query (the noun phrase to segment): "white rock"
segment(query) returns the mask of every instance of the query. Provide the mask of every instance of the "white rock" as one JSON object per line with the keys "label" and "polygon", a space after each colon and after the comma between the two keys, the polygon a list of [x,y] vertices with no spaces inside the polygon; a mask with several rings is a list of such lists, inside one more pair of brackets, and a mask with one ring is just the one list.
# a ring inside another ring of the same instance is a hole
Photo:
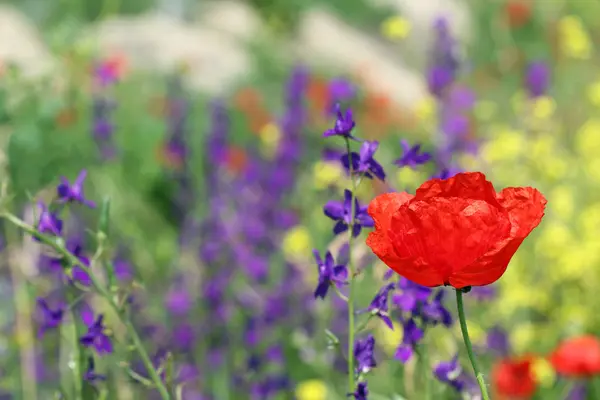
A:
{"label": "white rock", "polygon": [[4,63],[13,63],[20,68],[24,76],[29,77],[38,76],[47,72],[52,68],[53,62],[51,55],[45,46],[33,24],[23,14],[11,7],[2,5],[0,8],[0,65]]}
{"label": "white rock", "polygon": [[248,4],[232,0],[222,0],[224,1],[210,2],[202,5],[199,11],[200,17],[198,21],[203,25],[231,35],[239,39],[249,40],[256,36],[260,32],[262,25],[261,19],[257,12]]}
{"label": "white rock", "polygon": [[160,71],[170,71],[182,63],[189,67],[189,83],[194,87],[214,94],[221,93],[249,72],[252,67],[250,56],[240,43],[226,34],[207,28],[186,24],[172,17],[157,13],[152,13],[132,18],[118,18],[105,21],[95,28],[91,35],[96,40],[101,52],[109,53],[116,52],[123,53],[134,68],[154,69]]}
{"label": "white rock", "polygon": [[351,73],[368,68],[367,80],[373,88],[386,93],[399,104],[405,107],[409,107],[427,95],[426,85],[422,76],[402,64],[398,57],[391,57],[389,49],[378,41],[353,28],[327,12],[315,10],[306,14],[300,25],[297,56],[310,65],[338,69]]}

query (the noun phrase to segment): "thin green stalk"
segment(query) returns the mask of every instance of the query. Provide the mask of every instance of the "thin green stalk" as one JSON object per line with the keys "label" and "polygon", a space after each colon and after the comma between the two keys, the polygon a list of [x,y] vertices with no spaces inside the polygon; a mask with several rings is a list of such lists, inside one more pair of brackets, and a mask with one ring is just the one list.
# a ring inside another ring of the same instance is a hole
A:
{"label": "thin green stalk", "polygon": [[465,315],[461,289],[456,289],[456,297],[459,319],[461,329],[468,356],[470,360],[476,378],[481,391],[483,400],[490,400],[490,399],[484,379],[483,375],[480,370],[473,352],[472,345],[468,332]]}
{"label": "thin green stalk", "polygon": [[28,291],[27,281],[22,270],[18,266],[16,257],[13,257],[14,246],[17,244],[18,238],[15,231],[8,226],[4,227],[7,243],[8,265],[13,286],[16,292],[14,297],[15,313],[15,332],[18,339],[21,374],[21,386],[23,398],[29,400],[37,400],[37,383],[35,372],[35,356],[33,347],[35,343],[31,318],[32,312],[31,300]]}
{"label": "thin green stalk", "polygon": [[355,390],[354,362],[355,322],[354,295],[354,288],[355,272],[352,255],[354,216],[354,199],[356,188],[356,183],[353,176],[352,156],[351,155],[350,142],[348,138],[346,138],[346,145],[348,156],[349,166],[349,172],[352,183],[350,215],[350,222],[348,228],[348,243],[349,247],[348,256],[349,283],[348,306],[348,359],[348,393],[353,393]]}
{"label": "thin green stalk", "polygon": [[[126,328],[129,335],[140,357],[148,372],[153,383],[163,399],[164,400],[171,400],[168,390],[154,367],[150,358],[143,345],[141,340],[129,318],[124,318],[121,309],[109,291],[101,284],[96,276],[90,271],[89,275],[92,285],[101,297],[105,299],[114,311]],[[69,264],[83,268],[87,270],[88,268],[85,264],[61,245],[51,238],[39,233],[36,229],[30,226],[12,214],[5,213],[1,215],[13,224],[20,228],[27,233],[37,238],[44,244],[51,247],[69,262]]]}

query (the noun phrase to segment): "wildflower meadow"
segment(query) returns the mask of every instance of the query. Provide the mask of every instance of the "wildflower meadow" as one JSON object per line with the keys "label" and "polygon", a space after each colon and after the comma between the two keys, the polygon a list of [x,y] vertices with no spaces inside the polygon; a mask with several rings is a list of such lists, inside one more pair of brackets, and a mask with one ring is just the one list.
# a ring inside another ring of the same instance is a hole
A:
{"label": "wildflower meadow", "polygon": [[[310,63],[301,51],[276,58],[273,42],[254,41],[250,49],[258,66],[218,93],[189,84],[194,64],[184,59],[167,68],[138,68],[121,48],[101,52],[84,29],[116,15],[141,12],[151,1],[49,2],[24,8],[35,17],[57,65],[49,72],[33,77],[0,53],[0,399],[47,400],[159,400],[491,400],[600,400],[600,148],[600,2],[592,0],[528,0],[464,1],[468,35],[459,34],[455,18],[442,12],[421,28],[412,15],[366,1],[323,1],[342,21],[369,35],[372,44],[405,55],[425,93],[403,103],[386,91],[389,82],[374,86],[363,69],[349,72],[347,66]],[[304,15],[320,4],[249,1],[262,22],[261,37],[292,40]]]}

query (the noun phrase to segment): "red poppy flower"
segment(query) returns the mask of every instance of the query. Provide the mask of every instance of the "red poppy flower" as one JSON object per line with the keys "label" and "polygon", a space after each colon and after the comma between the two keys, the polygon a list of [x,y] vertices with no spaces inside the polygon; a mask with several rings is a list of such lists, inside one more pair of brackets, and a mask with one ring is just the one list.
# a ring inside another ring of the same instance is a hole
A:
{"label": "red poppy flower", "polygon": [[505,271],[510,260],[522,242],[540,222],[544,212],[546,200],[538,190],[528,187],[507,188],[498,193],[481,172],[460,173],[449,179],[432,179],[421,185],[414,196],[407,193],[387,193],[376,197],[369,205],[368,212],[375,222],[375,229],[367,239],[367,244],[377,256],[395,272],[416,283],[429,287],[448,285],[458,288],[488,285],[499,279]]}
{"label": "red poppy flower", "polygon": [[592,335],[584,335],[565,340],[557,347],[550,357],[550,361],[557,372],[563,375],[574,377],[589,377],[600,374],[600,340]]}
{"label": "red poppy flower", "polygon": [[523,399],[530,398],[536,392],[536,382],[531,368],[532,364],[532,357],[527,356],[517,359],[507,359],[501,360],[493,366],[491,374],[493,387],[497,397],[507,399]]}

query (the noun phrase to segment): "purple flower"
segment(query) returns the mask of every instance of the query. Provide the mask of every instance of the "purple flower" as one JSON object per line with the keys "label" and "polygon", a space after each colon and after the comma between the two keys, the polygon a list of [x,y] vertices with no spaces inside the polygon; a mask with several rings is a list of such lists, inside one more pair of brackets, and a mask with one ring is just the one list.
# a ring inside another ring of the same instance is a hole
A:
{"label": "purple flower", "polygon": [[360,339],[355,342],[354,351],[354,355],[356,362],[356,369],[358,374],[364,374],[368,372],[377,365],[374,356],[375,341],[374,336],[370,334],[364,339]]}
{"label": "purple flower", "polygon": [[351,135],[352,131],[355,126],[355,122],[353,119],[352,111],[349,107],[346,111],[344,116],[342,112],[339,104],[337,104],[335,109],[337,116],[334,127],[331,129],[326,130],[323,134],[323,137],[340,136],[349,139],[358,140]]}
{"label": "purple flower", "polygon": [[71,186],[70,182],[64,177],[61,178],[61,183],[57,187],[57,192],[60,202],[75,202],[83,204],[88,206],[91,208],[95,208],[95,203],[89,200],[85,199],[83,189],[83,184],[87,174],[87,170],[82,170],[79,174]]}
{"label": "purple flower", "polygon": [[450,92],[448,102],[451,107],[456,110],[461,111],[466,111],[470,110],[474,107],[476,99],[475,93],[469,88],[465,86],[460,86],[456,85],[458,86],[454,86]]}
{"label": "purple flower", "polygon": [[[344,193],[344,201],[329,201],[324,207],[324,214],[333,220],[337,222],[333,229],[334,234],[339,234],[348,230],[349,226],[352,225],[352,233],[355,238],[361,233],[362,227],[374,227],[374,220],[367,214],[367,206],[360,206],[358,199],[354,196],[354,208],[352,205],[352,192],[346,189]],[[354,210],[354,218],[351,217],[352,211],[352,207]]]}
{"label": "purple flower", "polygon": [[403,338],[402,342],[396,351],[395,358],[403,363],[405,363],[409,361],[413,354],[415,347],[418,343],[424,336],[424,331],[418,326],[413,318],[409,318],[403,322]]}
{"label": "purple flower", "polygon": [[543,96],[546,92],[549,85],[550,77],[550,71],[546,63],[541,61],[537,61],[529,64],[526,72],[525,79],[525,86],[531,97],[538,97]]}
{"label": "purple flower", "polygon": [[[78,265],[74,265],[71,270],[71,277],[69,280],[70,283],[77,282],[81,284],[86,287],[89,287],[92,283],[91,279],[87,270]],[[69,244],[67,247],[73,255],[79,259],[81,263],[89,268],[90,264],[90,259],[83,255],[83,247],[78,244],[72,244],[72,249],[69,249]]]}
{"label": "purple flower", "polygon": [[393,329],[393,324],[389,316],[389,308],[388,304],[389,292],[395,289],[395,283],[389,283],[382,287],[378,292],[370,304],[366,311],[368,311],[380,318],[390,329]]}
{"label": "purple flower", "polygon": [[172,313],[176,315],[184,315],[188,313],[192,306],[192,300],[186,288],[179,285],[175,285],[177,286],[173,288],[167,293],[165,301],[166,308]]}
{"label": "purple flower", "polygon": [[496,296],[497,290],[496,286],[492,285],[488,285],[484,286],[479,286],[473,287],[471,291],[469,292],[469,296],[474,298],[477,301],[487,301],[491,300]]}
{"label": "purple flower", "polygon": [[95,320],[92,310],[82,310],[81,317],[88,329],[87,333],[80,337],[80,342],[85,348],[93,347],[99,355],[112,353],[113,347],[110,337],[105,333],[107,328],[103,323],[104,314],[99,314]]}
{"label": "purple flower", "polygon": [[88,356],[88,367],[86,371],[84,372],[83,379],[88,382],[92,383],[96,381],[102,381],[106,380],[106,376],[102,374],[98,374],[95,370],[95,366],[94,359],[91,355],[89,358]]}
{"label": "purple flower", "polygon": [[433,298],[427,301],[423,306],[421,311],[424,322],[428,323],[432,323],[434,325],[440,323],[447,327],[451,326],[453,320],[450,312],[446,309],[442,303],[445,293],[444,289],[440,289]]}
{"label": "purple flower", "polygon": [[346,79],[342,78],[334,78],[329,82],[328,89],[330,101],[327,111],[328,114],[334,114],[336,111],[336,105],[340,102],[345,102],[351,100],[356,96],[357,92],[356,86]]}
{"label": "purple flower", "polygon": [[361,146],[360,153],[352,152],[349,157],[347,153],[341,156],[341,160],[346,170],[350,170],[349,165],[350,158],[352,162],[352,173],[359,175],[363,175],[371,180],[374,176],[381,180],[385,180],[385,173],[383,167],[373,157],[378,148],[379,144],[377,141],[365,141]]}
{"label": "purple flower", "polygon": [[57,328],[61,323],[63,319],[65,310],[63,305],[60,306],[55,309],[51,309],[48,304],[46,300],[42,298],[38,298],[37,301],[38,307],[40,311],[40,318],[41,316],[40,326],[38,332],[38,336],[41,337],[49,330]]}
{"label": "purple flower", "polygon": [[325,255],[325,260],[322,259],[318,250],[314,249],[313,251],[314,257],[317,263],[319,276],[318,284],[314,292],[314,297],[324,299],[328,293],[329,287],[333,284],[338,284],[345,283],[348,276],[348,272],[345,265],[334,265],[335,263],[333,255],[328,251]]}
{"label": "purple flower", "polygon": [[434,368],[434,375],[439,381],[448,385],[459,393],[465,391],[468,387],[468,376],[463,371],[458,359],[458,355],[456,355],[449,361],[443,361],[438,363]]}
{"label": "purple flower", "polygon": [[420,144],[415,145],[411,147],[406,140],[402,140],[401,143],[403,151],[403,156],[392,163],[400,167],[408,166],[414,168],[419,165],[424,164],[430,160],[431,160],[431,154],[426,152],[420,154],[421,148]]}
{"label": "purple flower", "polygon": [[[62,232],[63,226],[63,221],[58,218],[55,214],[49,211],[45,204],[38,202],[38,206],[41,212],[39,216],[39,220],[37,225],[37,229],[40,233],[52,235],[56,236],[60,236]],[[40,239],[33,238],[37,241]]]}
{"label": "purple flower", "polygon": [[368,382],[364,381],[358,383],[356,391],[354,393],[348,394],[348,397],[352,397],[356,400],[367,400],[367,397],[369,392],[367,387],[367,383]]}
{"label": "purple flower", "polygon": [[496,326],[489,329],[487,334],[486,341],[486,347],[490,350],[496,354],[501,357],[505,357],[509,355],[510,351],[510,344],[508,336],[505,330],[498,326]]}
{"label": "purple flower", "polygon": [[432,292],[431,288],[419,285],[403,277],[401,277],[398,282],[397,287],[399,289],[399,293],[394,294],[392,297],[392,302],[404,312],[411,313],[417,312],[419,307],[421,307],[428,299]]}
{"label": "purple flower", "polygon": [[455,76],[455,72],[447,67],[443,66],[434,66],[429,69],[427,76],[427,82],[429,91],[437,97],[441,97],[446,88],[450,86],[454,82]]}
{"label": "purple flower", "polygon": [[[571,389],[567,395],[567,396],[565,400],[586,400],[588,391],[584,383],[578,382]],[[589,383],[592,384],[594,383]]]}

